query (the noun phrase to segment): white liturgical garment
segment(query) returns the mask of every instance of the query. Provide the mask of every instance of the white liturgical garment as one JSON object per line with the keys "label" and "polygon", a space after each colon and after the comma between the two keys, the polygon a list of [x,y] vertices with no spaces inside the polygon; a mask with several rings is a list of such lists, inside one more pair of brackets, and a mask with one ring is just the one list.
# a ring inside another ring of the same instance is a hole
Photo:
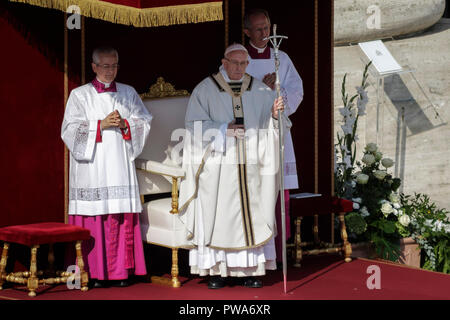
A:
{"label": "white liturgical garment", "polygon": [[[67,102],[61,134],[62,138],[70,152],[69,203],[69,214],[83,215],[88,216],[121,213],[138,213],[142,211],[136,174],[134,160],[142,151],[149,133],[152,117],[133,87],[116,82],[117,92],[106,92],[98,93],[91,82],[72,91]],[[115,110],[118,110],[122,118],[128,121],[131,139],[125,140],[124,135],[119,128],[110,128],[101,130],[101,141],[96,142],[99,128],[99,121]]]}
{"label": "white liturgical garment", "polygon": [[[280,63],[279,70],[281,93],[285,102],[285,112],[287,116],[292,115],[298,108],[303,98],[303,85],[302,80],[290,58],[285,52],[279,49],[279,55]],[[270,48],[270,59],[268,53],[266,58],[261,58],[262,52],[260,57],[255,48],[250,44],[247,48],[249,51],[249,63],[246,72],[257,79],[262,80],[266,74],[275,72],[275,67],[274,52],[273,48],[265,47],[268,51]],[[285,183],[285,189],[298,189],[298,180],[296,166],[296,161],[291,133],[289,131],[285,133],[285,146],[284,167],[285,175],[284,179]]]}
{"label": "white liturgical garment", "polygon": [[[260,81],[247,75],[243,83],[251,78],[248,88],[243,92],[240,102],[223,90],[213,77],[208,77],[198,84],[191,95],[186,115],[187,136],[191,135],[193,141],[185,139],[183,155],[183,165],[186,170],[186,178],[182,180],[180,188],[180,219],[184,222],[188,232],[188,236],[195,248],[190,251],[190,264],[192,273],[204,275],[241,276],[255,276],[265,274],[265,269],[276,269],[276,257],[273,239],[276,233],[274,212],[278,190],[278,121],[272,118],[271,111],[276,94]],[[233,121],[238,112],[242,112],[246,133],[245,143],[240,142],[234,137],[220,138],[224,126]],[[226,82],[230,81],[222,68],[221,73]],[[235,90],[242,87],[234,85]],[[215,140],[210,143],[212,135]]]}

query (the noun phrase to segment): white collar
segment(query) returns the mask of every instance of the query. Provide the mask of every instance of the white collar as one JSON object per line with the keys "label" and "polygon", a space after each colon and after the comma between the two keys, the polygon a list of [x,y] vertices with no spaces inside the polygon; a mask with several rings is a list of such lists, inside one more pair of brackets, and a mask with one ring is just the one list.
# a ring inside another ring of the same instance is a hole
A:
{"label": "white collar", "polygon": [[112,82],[109,82],[109,83],[101,81],[97,78],[96,77],[97,81],[98,81],[106,86],[105,87],[105,88],[109,88]]}
{"label": "white collar", "polygon": [[242,82],[244,77],[243,77],[239,80],[232,80],[229,78],[227,73],[222,64],[219,69],[219,70],[223,76],[226,82]]}
{"label": "white collar", "polygon": [[254,45],[253,45],[251,41],[249,41],[250,45],[255,49],[259,52],[257,53],[262,53],[266,50],[267,46],[267,45],[263,48],[259,48]]}

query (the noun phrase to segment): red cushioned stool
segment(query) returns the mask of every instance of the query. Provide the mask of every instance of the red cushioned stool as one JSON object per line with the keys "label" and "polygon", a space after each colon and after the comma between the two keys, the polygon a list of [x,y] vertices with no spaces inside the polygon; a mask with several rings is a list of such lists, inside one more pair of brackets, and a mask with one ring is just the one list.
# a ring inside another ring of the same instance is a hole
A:
{"label": "red cushioned stool", "polygon": [[[82,241],[90,238],[90,231],[84,228],[62,223],[51,222],[49,223],[40,223],[24,225],[19,225],[0,228],[0,240],[4,242],[1,260],[0,261],[0,291],[5,281],[16,283],[26,284],[29,291],[29,296],[32,297],[36,296],[36,290],[40,284],[49,284],[66,283],[69,277],[73,277],[73,273],[60,271],[55,272],[56,277],[40,279],[37,277],[44,275],[43,271],[37,271],[37,250],[41,244],[49,244],[49,262],[51,270],[54,261],[53,248],[53,243],[68,242],[75,242],[75,246],[76,252],[82,291],[88,291],[88,274],[84,270],[84,263],[81,248]],[[16,243],[31,247],[31,259],[29,271],[6,274],[5,270],[7,262],[9,246],[10,243]]]}
{"label": "red cushioned stool", "polygon": [[[304,193],[306,194],[294,194],[290,195],[291,207],[290,215],[295,219],[295,232],[294,243],[288,246],[294,249],[293,254],[295,261],[294,267],[301,267],[300,263],[304,255],[314,255],[324,253],[340,253],[344,254],[345,262],[350,262],[352,250],[347,234],[344,217],[345,213],[353,211],[353,202],[351,201],[332,196],[326,196]],[[319,241],[319,232],[318,227],[319,223],[319,215],[331,215],[331,243]],[[302,242],[300,228],[304,216],[314,216],[314,221],[313,232],[314,238],[314,242]],[[338,214],[342,244],[334,244],[334,222],[335,214]],[[313,245],[312,249],[307,250],[302,247]]]}

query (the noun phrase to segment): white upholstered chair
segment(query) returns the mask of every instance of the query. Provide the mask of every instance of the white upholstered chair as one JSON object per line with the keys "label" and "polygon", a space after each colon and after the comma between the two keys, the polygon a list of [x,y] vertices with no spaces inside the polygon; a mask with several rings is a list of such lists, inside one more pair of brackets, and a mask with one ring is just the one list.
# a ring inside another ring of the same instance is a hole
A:
{"label": "white upholstered chair", "polygon": [[[183,226],[178,216],[178,192],[180,179],[185,176],[181,164],[181,155],[176,156],[170,151],[183,140],[171,141],[172,133],[183,133],[185,115],[189,97],[187,91],[175,91],[172,85],[165,83],[163,79],[159,78],[157,83],[151,87],[149,93],[140,96],[153,117],[149,137],[142,153],[135,162],[136,166],[140,192],[143,203],[143,212],[140,216],[140,221],[143,241],[147,243],[165,247],[172,249],[172,262],[171,279],[155,276],[151,278],[153,282],[176,287],[181,286],[178,276],[178,248],[189,248]],[[165,194],[165,197],[144,203],[144,195]]]}

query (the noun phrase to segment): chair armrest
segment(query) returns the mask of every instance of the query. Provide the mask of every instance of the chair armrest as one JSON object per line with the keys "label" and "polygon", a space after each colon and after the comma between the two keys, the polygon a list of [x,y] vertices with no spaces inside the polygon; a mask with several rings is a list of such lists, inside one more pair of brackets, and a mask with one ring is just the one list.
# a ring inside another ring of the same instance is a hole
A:
{"label": "chair armrest", "polygon": [[185,176],[185,172],[182,168],[177,166],[173,166],[150,160],[140,159],[139,158],[135,160],[135,164],[137,169],[144,170],[156,174],[162,175],[169,176],[173,178],[182,178]]}

